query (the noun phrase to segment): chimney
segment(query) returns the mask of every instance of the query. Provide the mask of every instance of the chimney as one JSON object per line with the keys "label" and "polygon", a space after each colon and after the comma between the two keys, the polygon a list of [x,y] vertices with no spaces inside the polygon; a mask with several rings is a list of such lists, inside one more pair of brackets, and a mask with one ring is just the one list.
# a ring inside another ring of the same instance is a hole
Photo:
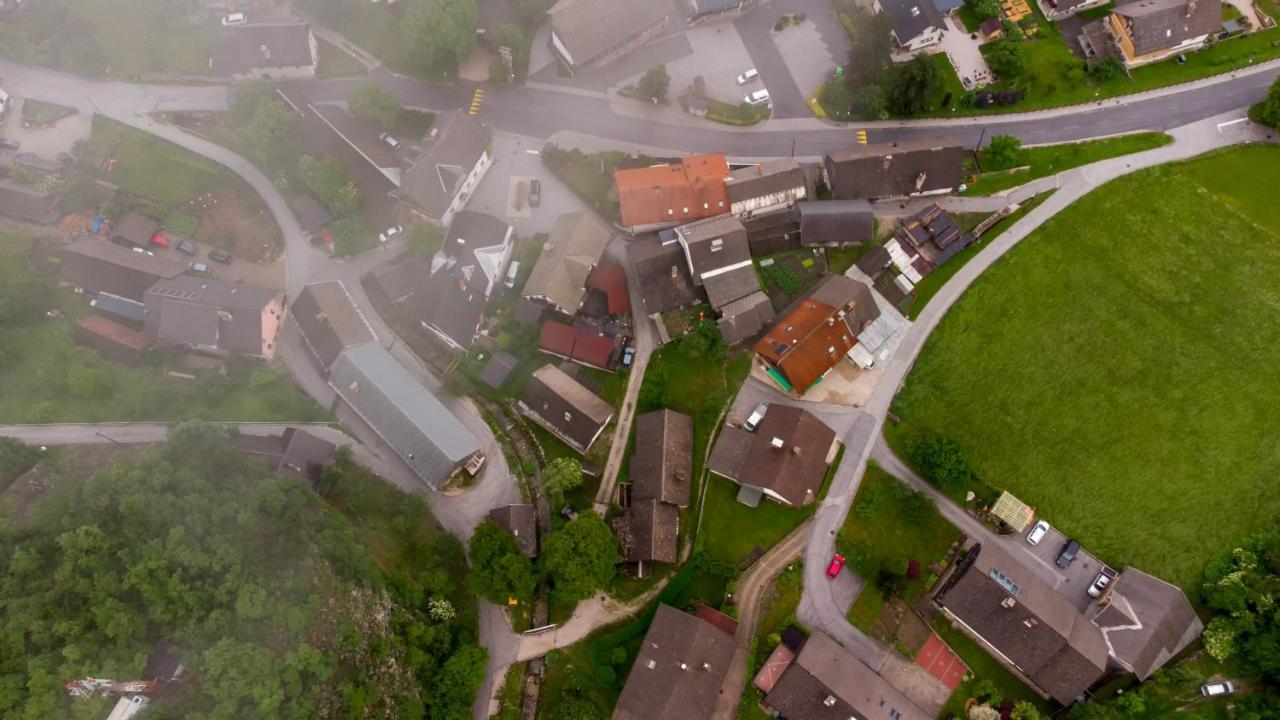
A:
{"label": "chimney", "polygon": [[683,671],[687,671],[688,667],[686,663],[682,662],[681,662],[679,668]]}
{"label": "chimney", "polygon": [[1001,607],[1006,608],[1013,608],[1016,604],[1016,600],[1011,596],[1001,601]]}
{"label": "chimney", "polygon": [[781,449],[784,445],[784,441],[778,437],[774,437],[771,441],[771,446],[776,449]]}
{"label": "chimney", "polygon": [[885,156],[882,161],[882,170],[887,172],[890,167],[892,160],[892,156]]}
{"label": "chimney", "polygon": [[921,172],[918,177],[916,181],[916,190],[921,192],[927,179],[927,172]]}
{"label": "chimney", "polygon": [[827,707],[833,707],[836,702],[836,698],[831,695],[827,695],[823,701],[823,705]]}
{"label": "chimney", "polygon": [[647,663],[647,668],[651,670],[655,669],[657,664],[656,660],[650,659]]}

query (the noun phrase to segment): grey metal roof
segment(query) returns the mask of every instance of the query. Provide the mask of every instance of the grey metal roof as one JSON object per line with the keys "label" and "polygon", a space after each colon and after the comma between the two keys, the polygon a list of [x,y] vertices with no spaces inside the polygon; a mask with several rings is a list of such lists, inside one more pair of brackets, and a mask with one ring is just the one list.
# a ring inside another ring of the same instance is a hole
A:
{"label": "grey metal roof", "polygon": [[926,139],[892,144],[859,145],[829,153],[823,161],[830,189],[835,199],[845,199],[893,197],[953,189],[962,183],[964,147],[945,139],[930,140]]}
{"label": "grey metal roof", "polygon": [[555,35],[571,54],[575,65],[585,65],[662,21],[674,13],[673,0],[559,0],[548,12]]}
{"label": "grey metal roof", "polygon": [[739,218],[730,213],[706,219],[700,220],[677,227],[676,232],[687,253],[691,274],[696,279],[716,270],[751,260],[746,230]]}
{"label": "grey metal roof", "polygon": [[578,309],[586,292],[586,284],[591,271],[599,261],[612,235],[612,230],[592,213],[583,211],[561,215],[556,221],[522,291],[522,296],[545,298],[558,307],[571,314]]}
{"label": "grey metal roof", "polygon": [[1141,679],[1145,680],[1198,637],[1203,630],[1203,626],[1182,589],[1130,566],[1122,572],[1113,585],[1109,604],[1092,621],[1101,629],[1111,656]]}
{"label": "grey metal roof", "polygon": [[479,120],[458,110],[441,116],[431,134],[421,142],[422,150],[417,159],[402,172],[399,194],[415,204],[430,216],[438,220],[442,218],[460,189],[463,181],[480,161],[493,138],[493,132]]}
{"label": "grey metal roof", "polygon": [[725,181],[730,201],[735,203],[750,199],[799,188],[806,188],[806,179],[799,163],[793,158],[780,158],[731,171]]}
{"label": "grey metal roof", "polygon": [[431,487],[439,489],[454,470],[480,449],[480,442],[450,411],[379,344],[369,343],[344,350],[333,366],[329,382],[334,389],[389,446]]}
{"label": "grey metal roof", "polygon": [[851,718],[864,718],[870,720],[932,720],[933,716],[916,705],[902,693],[832,639],[821,632],[815,632],[808,638],[799,654],[778,680],[765,699],[765,703],[785,717],[809,720],[847,720]]}
{"label": "grey metal roof", "polygon": [[725,308],[735,301],[749,296],[761,290],[760,282],[752,264],[747,264],[725,272],[703,278],[703,284],[710,302],[715,309],[723,312]]}
{"label": "grey metal roof", "polygon": [[1135,56],[1140,56],[1174,47],[1187,40],[1217,31],[1221,25],[1221,0],[1138,0],[1115,6],[1114,13],[1131,20],[1131,32]]}
{"label": "grey metal roof", "polygon": [[292,304],[290,315],[300,328],[305,341],[320,366],[327,370],[345,348],[376,341],[375,333],[341,281],[325,281],[306,285]]}
{"label": "grey metal roof", "polygon": [[875,229],[874,211],[866,199],[806,202],[798,203],[801,229],[801,244],[807,246],[820,246],[827,247],[870,242],[874,239]]}

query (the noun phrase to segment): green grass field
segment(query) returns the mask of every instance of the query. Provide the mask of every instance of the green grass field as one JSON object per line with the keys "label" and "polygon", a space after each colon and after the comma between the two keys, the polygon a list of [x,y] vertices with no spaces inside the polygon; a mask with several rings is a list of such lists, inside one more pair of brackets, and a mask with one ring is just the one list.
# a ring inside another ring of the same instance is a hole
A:
{"label": "green grass field", "polygon": [[317,38],[317,77],[328,78],[357,76],[366,74],[366,67],[350,53],[325,39]]}
{"label": "green grass field", "polygon": [[230,173],[211,161],[151,135],[96,115],[89,144],[105,151],[115,158],[115,163],[111,170],[100,173],[102,178],[116,184],[125,192],[148,199],[166,207],[188,200],[229,180]]}
{"label": "green grass field", "polygon": [[[1030,166],[1027,170],[1020,172],[1001,171],[984,173],[962,194],[971,196],[989,195],[1074,168],[1107,159],[1161,147],[1172,143],[1172,138],[1164,133],[1145,132],[1092,141],[1022,149],[1018,166]],[[988,163],[989,149],[984,149],[980,155],[984,165]]]}
{"label": "green grass field", "polygon": [[1130,564],[1194,590],[1206,559],[1236,538],[1265,527],[1280,509],[1280,460],[1274,440],[1280,433],[1280,306],[1274,269],[1280,262],[1280,210],[1273,191],[1280,183],[1280,148],[1257,146],[1133,174],[1102,187],[1046,224],[995,266],[967,292],[930,339],[892,409],[912,430],[947,434],[961,443],[982,481],[1015,492],[1049,520],[1116,567]]}

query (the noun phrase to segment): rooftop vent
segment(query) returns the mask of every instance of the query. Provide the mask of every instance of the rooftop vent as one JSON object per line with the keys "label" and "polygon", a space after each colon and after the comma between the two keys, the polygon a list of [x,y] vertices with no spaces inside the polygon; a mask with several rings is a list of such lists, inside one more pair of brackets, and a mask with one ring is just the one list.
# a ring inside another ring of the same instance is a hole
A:
{"label": "rooftop vent", "polygon": [[687,664],[683,662],[681,662],[679,667],[682,671],[686,671],[688,668]]}
{"label": "rooftop vent", "polygon": [[1005,597],[1001,602],[1001,606],[1004,608],[1013,608],[1016,604],[1016,599],[1012,597]]}
{"label": "rooftop vent", "polygon": [[1026,627],[1030,629],[1036,627],[1038,624],[1038,620],[1034,618],[1028,618],[1023,621],[1023,623]]}
{"label": "rooftop vent", "polygon": [[702,669],[708,671],[710,671],[712,666],[709,662],[704,662],[702,665]]}
{"label": "rooftop vent", "polygon": [[647,668],[651,670],[656,668],[657,664],[656,660],[651,659],[646,663]]}
{"label": "rooftop vent", "polygon": [[917,18],[920,14],[920,10],[917,6],[913,6],[910,11],[912,16]]}
{"label": "rooftop vent", "polygon": [[833,707],[836,702],[836,698],[831,695],[827,695],[823,701],[823,705],[827,707]]}
{"label": "rooftop vent", "polygon": [[776,449],[781,449],[784,445],[784,440],[778,437],[774,437],[771,441],[771,446]]}

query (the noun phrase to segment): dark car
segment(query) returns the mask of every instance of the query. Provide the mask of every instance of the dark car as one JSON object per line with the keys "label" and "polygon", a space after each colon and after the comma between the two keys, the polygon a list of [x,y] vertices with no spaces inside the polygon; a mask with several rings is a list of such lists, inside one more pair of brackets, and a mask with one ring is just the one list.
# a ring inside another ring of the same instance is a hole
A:
{"label": "dark car", "polygon": [[1068,538],[1057,558],[1056,562],[1059,567],[1065,569],[1069,567],[1075,560],[1079,550],[1080,546],[1078,542]]}
{"label": "dark car", "polygon": [[6,138],[4,139],[0,139],[0,149],[11,150],[16,150],[20,148],[20,141]]}
{"label": "dark car", "polygon": [[175,245],[175,249],[179,252],[193,257],[198,255],[198,248],[195,243],[188,240],[181,240]]}
{"label": "dark car", "polygon": [[209,250],[208,257],[212,260],[224,264],[230,264],[232,261],[232,256],[227,252],[220,250]]}
{"label": "dark car", "polygon": [[541,188],[540,181],[535,178],[530,180],[528,199],[529,205],[532,207],[537,207],[540,203]]}

